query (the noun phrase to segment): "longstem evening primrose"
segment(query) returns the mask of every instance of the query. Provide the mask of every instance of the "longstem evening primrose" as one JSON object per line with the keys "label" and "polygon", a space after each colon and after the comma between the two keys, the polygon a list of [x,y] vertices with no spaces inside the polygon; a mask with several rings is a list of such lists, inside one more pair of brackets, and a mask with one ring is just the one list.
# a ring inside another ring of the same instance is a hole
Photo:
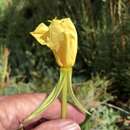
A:
{"label": "longstem evening primrose", "polygon": [[67,99],[68,95],[71,96],[72,99],[76,107],[79,108],[80,111],[90,114],[80,103],[77,99],[73,91],[72,86],[72,68],[75,62],[76,57],[77,53],[77,33],[75,27],[70,18],[65,18],[60,20],[56,19],[55,19],[51,21],[49,26],[47,26],[43,23],[40,24],[34,31],[35,32],[31,32],[31,35],[36,38],[36,39],[40,44],[48,46],[53,52],[54,55],[56,59],[57,63],[60,67],[60,76],[59,80],[57,84],[47,98],[42,102],[40,106],[25,119],[24,122],[25,123],[33,119],[38,116],[44,111],[45,111],[52,102],[61,94],[61,104],[62,102],[61,111],[61,118],[66,118],[67,116]]}

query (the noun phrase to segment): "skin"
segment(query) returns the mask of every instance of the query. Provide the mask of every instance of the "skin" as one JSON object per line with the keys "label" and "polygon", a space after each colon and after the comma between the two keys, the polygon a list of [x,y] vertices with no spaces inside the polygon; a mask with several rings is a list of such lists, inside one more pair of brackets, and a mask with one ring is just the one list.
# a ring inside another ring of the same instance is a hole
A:
{"label": "skin", "polygon": [[[41,103],[41,101],[45,99],[46,95],[47,94],[40,94],[36,93],[34,94],[25,94],[10,96],[0,96],[0,130],[16,130],[20,127],[20,123],[32,112],[34,111],[37,106]],[[85,115],[69,104],[67,110],[68,108],[68,115],[67,119],[60,119],[60,110],[61,105],[59,100],[57,99],[46,111],[42,113],[42,115],[38,118],[26,124],[25,130],[52,130],[50,129],[57,130],[80,130],[79,124],[83,122],[85,118]]]}

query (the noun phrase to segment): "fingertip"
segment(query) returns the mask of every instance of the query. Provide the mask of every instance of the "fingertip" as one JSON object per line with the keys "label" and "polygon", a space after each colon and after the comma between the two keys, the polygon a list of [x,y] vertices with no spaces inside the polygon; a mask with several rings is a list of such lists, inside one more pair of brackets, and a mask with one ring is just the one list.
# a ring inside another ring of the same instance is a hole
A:
{"label": "fingertip", "polygon": [[69,107],[68,110],[69,108],[69,112],[68,117],[77,123],[80,124],[84,121],[86,117],[84,113],[80,112],[77,108],[72,106],[72,105],[67,106]]}
{"label": "fingertip", "polygon": [[[54,103],[51,104],[47,110],[43,113],[43,117],[50,120],[52,119],[55,120],[53,119],[57,119],[61,118],[61,104],[60,100],[56,99]],[[79,111],[77,108],[70,104],[68,104],[67,111],[67,117],[66,118],[74,121],[79,124],[82,123],[85,119],[85,114]]]}
{"label": "fingertip", "polygon": [[48,121],[44,123],[42,123],[42,124],[38,126],[34,129],[32,130],[44,130],[42,129],[48,130],[52,130],[50,129],[57,130],[81,130],[79,125],[73,121],[71,120],[64,119],[60,119],[58,120],[54,120]]}

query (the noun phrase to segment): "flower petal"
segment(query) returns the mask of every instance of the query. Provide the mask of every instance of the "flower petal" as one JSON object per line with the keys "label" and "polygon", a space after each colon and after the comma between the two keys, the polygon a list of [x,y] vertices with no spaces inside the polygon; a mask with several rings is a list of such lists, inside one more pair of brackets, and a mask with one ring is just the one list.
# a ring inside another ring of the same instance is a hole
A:
{"label": "flower petal", "polygon": [[46,45],[47,38],[48,36],[48,29],[49,31],[48,25],[47,27],[44,23],[40,23],[42,24],[39,24],[37,28],[32,32],[29,33],[41,44],[44,45]]}
{"label": "flower petal", "polygon": [[48,25],[47,27],[44,23],[40,23],[36,29],[33,31],[36,33],[43,34],[49,30]]}
{"label": "flower petal", "polygon": [[42,23],[33,31],[35,32],[31,32],[31,35],[36,38],[36,39],[39,43],[43,45],[47,45],[53,52],[55,56],[57,62],[60,67],[72,67],[74,65],[77,53],[77,34],[76,29],[70,18],[65,18],[60,20],[56,19],[53,19],[50,23],[49,27]]}

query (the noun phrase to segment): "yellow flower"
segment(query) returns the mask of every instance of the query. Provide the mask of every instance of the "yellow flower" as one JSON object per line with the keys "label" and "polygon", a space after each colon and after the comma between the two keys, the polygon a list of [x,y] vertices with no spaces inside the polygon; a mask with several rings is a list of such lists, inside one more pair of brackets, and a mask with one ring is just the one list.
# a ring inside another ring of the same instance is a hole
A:
{"label": "yellow flower", "polygon": [[63,18],[65,19],[58,20],[56,19],[52,20],[49,26],[47,26],[43,23],[42,23],[32,32],[31,33],[36,39],[39,43],[43,45],[47,45],[53,52],[55,56],[57,62],[60,67],[60,77],[57,84],[56,85],[52,91],[45,100],[41,102],[40,106],[36,108],[36,110],[29,115],[23,122],[24,123],[25,123],[33,119],[39,115],[47,109],[61,93],[61,116],[62,118],[66,118],[67,116],[67,99],[68,95],[72,98],[73,102],[77,108],[83,112],[88,112],[86,113],[90,114],[80,103],[76,97],[73,91],[72,84],[72,66],[74,65],[76,57],[77,51],[77,33],[74,25],[70,19],[68,18]]}
{"label": "yellow flower", "polygon": [[72,67],[74,65],[76,57],[77,51],[77,33],[75,27],[70,18],[65,18],[60,20],[56,19],[52,20],[49,26],[47,26],[43,23],[42,23],[32,32],[31,33],[36,39],[39,43],[43,45],[47,45],[53,52],[55,56],[57,62],[59,66],[65,68]]}

